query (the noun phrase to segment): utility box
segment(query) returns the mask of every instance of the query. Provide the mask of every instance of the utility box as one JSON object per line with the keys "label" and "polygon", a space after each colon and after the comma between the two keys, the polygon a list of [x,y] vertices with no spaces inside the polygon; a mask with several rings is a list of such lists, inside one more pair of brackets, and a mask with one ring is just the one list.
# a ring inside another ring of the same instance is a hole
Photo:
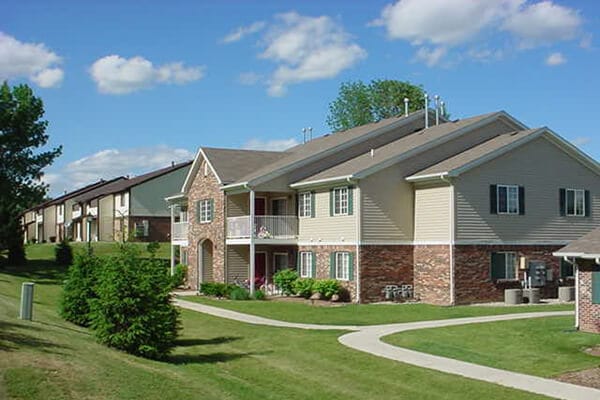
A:
{"label": "utility box", "polygon": [[22,285],[21,299],[20,310],[20,314],[19,318],[25,320],[32,320],[33,299],[34,291],[34,283],[30,282],[24,282]]}
{"label": "utility box", "polygon": [[530,261],[529,264],[528,274],[531,280],[531,287],[542,287],[546,285],[548,275],[547,274],[547,270],[544,261]]}

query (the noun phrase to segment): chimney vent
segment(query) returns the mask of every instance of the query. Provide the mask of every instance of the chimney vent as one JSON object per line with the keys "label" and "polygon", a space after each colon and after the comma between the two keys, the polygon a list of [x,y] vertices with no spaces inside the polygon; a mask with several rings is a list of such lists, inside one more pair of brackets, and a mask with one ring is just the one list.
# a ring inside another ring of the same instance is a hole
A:
{"label": "chimney vent", "polygon": [[174,167],[175,165],[175,161],[171,161],[171,167]]}
{"label": "chimney vent", "polygon": [[434,97],[435,105],[435,116],[436,120],[435,124],[438,125],[439,125],[439,120],[440,112],[439,114],[440,102],[440,97],[439,95],[435,95]]}
{"label": "chimney vent", "polygon": [[408,98],[404,98],[404,115],[405,117],[408,116],[409,112],[409,100]]}
{"label": "chimney vent", "polygon": [[374,157],[374,149],[371,149],[370,152],[371,159],[372,158]]}
{"label": "chimney vent", "polygon": [[429,128],[429,116],[428,112],[429,108],[429,96],[426,92],[424,95],[425,107],[425,129]]}

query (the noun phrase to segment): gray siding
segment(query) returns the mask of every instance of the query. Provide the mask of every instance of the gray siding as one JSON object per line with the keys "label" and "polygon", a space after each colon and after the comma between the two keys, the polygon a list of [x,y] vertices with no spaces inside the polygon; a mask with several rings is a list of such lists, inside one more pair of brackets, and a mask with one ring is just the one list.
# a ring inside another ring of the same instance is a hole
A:
{"label": "gray siding", "polygon": [[162,216],[166,217],[171,216],[164,199],[174,193],[178,193],[189,170],[190,166],[187,166],[138,185],[130,189],[130,216]]}
{"label": "gray siding", "polygon": [[[600,224],[600,177],[578,162],[545,138],[539,138],[470,171],[459,177],[455,183],[456,209],[456,240],[464,242],[505,242],[564,243],[582,236]],[[525,186],[525,215],[496,215],[490,213],[489,184],[512,184]],[[592,206],[591,217],[565,217],[559,215],[559,188],[577,188],[590,190]]]}
{"label": "gray siding", "polygon": [[227,195],[227,213],[228,217],[235,217],[248,215],[250,214],[249,205],[249,193],[241,193],[239,194],[231,195]]}
{"label": "gray siding", "polygon": [[248,279],[249,273],[249,250],[248,246],[227,246],[227,252],[226,279],[227,283],[233,283],[235,279],[244,280]]}

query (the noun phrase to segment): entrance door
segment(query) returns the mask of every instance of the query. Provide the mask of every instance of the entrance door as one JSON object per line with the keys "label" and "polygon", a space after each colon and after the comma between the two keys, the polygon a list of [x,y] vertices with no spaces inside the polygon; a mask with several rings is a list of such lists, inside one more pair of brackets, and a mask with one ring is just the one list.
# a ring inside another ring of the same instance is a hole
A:
{"label": "entrance door", "polygon": [[265,283],[266,269],[266,253],[262,252],[256,252],[255,255],[255,282],[257,285],[257,287]]}
{"label": "entrance door", "polygon": [[266,211],[266,198],[256,197],[255,200],[255,215],[265,215]]}
{"label": "entrance door", "polygon": [[287,199],[285,198],[280,198],[276,199],[272,199],[272,215],[282,216],[283,215],[287,215]]}

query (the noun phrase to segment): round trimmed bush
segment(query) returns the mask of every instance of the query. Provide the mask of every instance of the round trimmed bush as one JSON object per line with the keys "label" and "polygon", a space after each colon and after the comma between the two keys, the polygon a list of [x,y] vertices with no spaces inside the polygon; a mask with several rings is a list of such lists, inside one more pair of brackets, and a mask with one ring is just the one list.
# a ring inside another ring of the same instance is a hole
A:
{"label": "round trimmed bush", "polygon": [[312,294],[314,289],[315,280],[311,278],[299,278],[294,283],[294,292],[298,295],[305,298],[309,298]]}
{"label": "round trimmed bush", "polygon": [[279,270],[273,277],[273,282],[281,289],[284,295],[294,295],[294,284],[299,278],[298,274],[295,270],[289,269]]}
{"label": "round trimmed bush", "polygon": [[230,291],[229,296],[230,300],[240,300],[244,301],[250,299],[250,295],[248,291],[244,288],[240,287],[235,287]]}

